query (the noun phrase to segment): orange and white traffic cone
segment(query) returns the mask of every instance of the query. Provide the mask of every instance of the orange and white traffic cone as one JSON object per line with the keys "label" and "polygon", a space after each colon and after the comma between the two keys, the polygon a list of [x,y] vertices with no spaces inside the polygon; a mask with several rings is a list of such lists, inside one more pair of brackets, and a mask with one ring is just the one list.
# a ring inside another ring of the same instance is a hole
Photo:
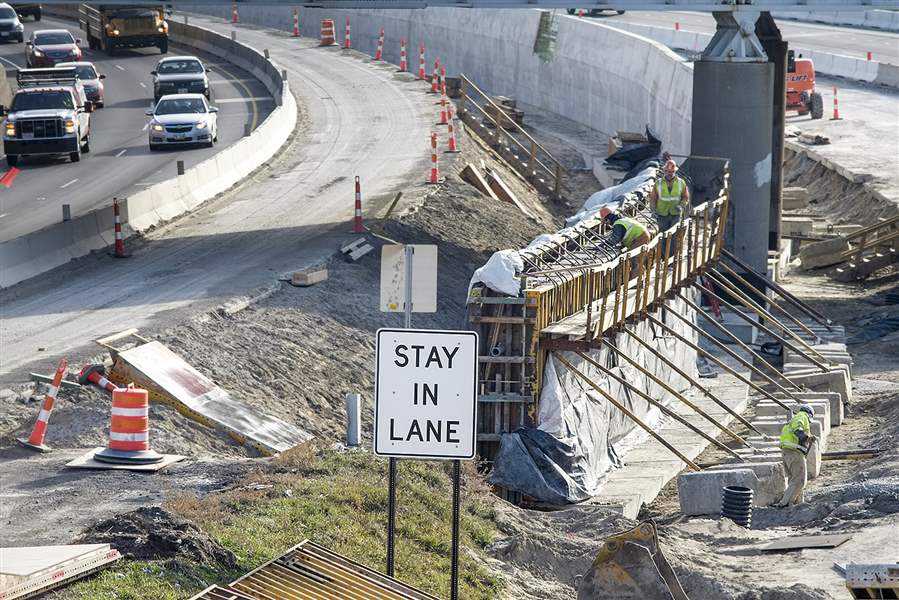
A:
{"label": "orange and white traffic cone", "polygon": [[680,31],[680,26],[679,22],[676,21],[675,24],[675,31]]}
{"label": "orange and white traffic cone", "polygon": [[345,37],[344,42],[343,49],[351,49],[351,29],[350,18],[348,15],[346,18],[345,33]]}
{"label": "orange and white traffic cone", "polygon": [[355,198],[354,233],[364,233],[365,230],[363,222],[362,203],[360,176],[355,176]]}
{"label": "orange and white traffic cone", "polygon": [[454,131],[453,121],[451,118],[448,123],[448,148],[445,153],[456,153],[461,152],[458,150]]}
{"label": "orange and white traffic cone", "polygon": [[114,233],[115,239],[113,256],[116,258],[125,258],[131,256],[125,253],[125,249],[119,205],[118,206],[117,198],[113,198],[114,226]]}
{"label": "orange and white traffic cone", "polygon": [[431,184],[435,184],[439,183],[440,178],[439,174],[437,154],[437,134],[433,132],[431,134],[431,164],[430,175],[427,183]]}
{"label": "orange and white traffic cone", "polygon": [[399,72],[407,72],[408,70],[405,39],[401,37],[400,44],[400,55]]}
{"label": "orange and white traffic cone", "polygon": [[232,24],[237,24],[240,22],[238,8],[236,1],[232,4]]}
{"label": "orange and white traffic cone", "polygon": [[425,48],[424,44],[421,44],[420,49],[420,57],[418,75],[418,80],[425,80],[426,76],[425,57]]}
{"label": "orange and white traffic cone", "polygon": [[377,47],[374,57],[374,60],[378,61],[382,60],[384,41],[384,30],[383,28],[380,30]]}
{"label": "orange and white traffic cone", "polygon": [[299,24],[299,15],[298,8],[293,8],[293,28],[292,37],[300,37]]}
{"label": "orange and white traffic cone", "polygon": [[60,360],[52,382],[49,387],[31,434],[27,439],[21,438],[16,441],[26,447],[42,452],[49,452],[50,448],[44,444],[44,440],[46,433],[49,419],[66,369],[68,364],[66,359]]}
{"label": "orange and white traffic cone", "polygon": [[443,65],[441,65],[440,70],[440,91],[447,110],[447,118],[451,120],[453,117],[452,102],[448,98],[446,90],[446,82],[445,69]]}
{"label": "orange and white traffic cone", "polygon": [[84,366],[78,376],[78,380],[81,385],[86,385],[90,383],[103,388],[112,393],[118,386],[105,378],[105,370],[103,365],[95,364]]}
{"label": "orange and white traffic cone", "polygon": [[448,125],[447,114],[447,104],[445,96],[441,96],[441,100],[440,102],[441,106],[440,115],[440,121],[435,124],[437,125]]}
{"label": "orange and white traffic cone", "polygon": [[872,53],[871,51],[867,51],[866,54],[866,59],[867,61],[871,61],[873,57]]}
{"label": "orange and white traffic cone", "polygon": [[162,461],[165,457],[149,449],[149,406],[148,391],[129,385],[125,388],[117,388],[112,391],[112,400],[110,434],[107,448],[95,453],[92,457],[97,461],[115,464],[154,464]]}
{"label": "orange and white traffic cone", "polygon": [[831,120],[841,120],[839,115],[838,96],[838,91],[836,85],[833,88],[833,115]]}
{"label": "orange and white traffic cone", "polygon": [[431,88],[430,93],[439,93],[439,72],[440,64],[438,58],[434,63],[432,74]]}

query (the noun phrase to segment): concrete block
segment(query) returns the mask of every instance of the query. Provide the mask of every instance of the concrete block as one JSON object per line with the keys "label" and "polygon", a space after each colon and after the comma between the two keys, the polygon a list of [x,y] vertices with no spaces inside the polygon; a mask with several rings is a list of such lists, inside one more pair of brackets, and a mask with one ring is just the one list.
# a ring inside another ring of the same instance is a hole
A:
{"label": "concrete block", "polygon": [[840,255],[850,249],[849,242],[842,238],[834,238],[804,245],[800,250],[800,257],[802,268],[807,270],[811,269],[835,265],[845,261]]}
{"label": "concrete block", "polygon": [[291,284],[298,287],[307,287],[326,280],[328,279],[328,270],[326,269],[314,268],[316,269],[311,269],[292,273]]}
{"label": "concrete block", "polygon": [[[844,408],[841,394],[834,392],[794,392],[793,394],[798,400],[803,401],[810,399],[826,400],[828,403],[828,413],[830,417],[831,427],[841,426],[844,416]],[[788,405],[791,401],[784,393],[774,393],[776,397],[784,399]]]}
{"label": "concrete block", "polygon": [[705,470],[710,471],[741,469],[751,469],[757,476],[760,484],[758,488],[754,489],[753,506],[767,506],[776,502],[782,497],[786,487],[784,466],[779,456],[773,460],[756,462],[734,463],[727,465],[716,465]]}
{"label": "concrete block", "polygon": [[808,192],[806,188],[802,187],[785,187],[782,191],[782,210],[796,210],[806,208],[808,205]]}
{"label": "concrete block", "polygon": [[[772,466],[767,469],[770,475],[760,479],[753,468],[745,467],[710,469],[698,472],[686,472],[678,476],[678,494],[681,511],[684,515],[720,515],[722,490],[726,486],[743,486],[754,490],[753,504],[757,506],[765,506],[779,499],[776,495],[779,488],[781,496],[784,490],[783,467],[781,464],[779,470]],[[757,501],[755,495],[758,495],[762,504]]]}
{"label": "concrete block", "polygon": [[840,394],[844,402],[848,403],[852,403],[852,394],[851,383],[848,370],[838,366],[825,373],[818,370],[814,372],[797,372],[789,374],[789,379],[795,384],[803,387],[810,391],[814,391],[835,392]]}
{"label": "concrete block", "polygon": [[[758,335],[758,329],[727,310],[722,309],[721,314],[724,322],[723,325],[732,333],[745,343],[750,344],[754,344]],[[720,341],[730,344],[733,341],[727,337],[716,328],[708,323],[707,319],[700,319],[699,322],[704,330]]]}
{"label": "concrete block", "polygon": [[807,237],[811,235],[813,228],[813,219],[809,217],[789,216],[783,216],[781,219],[782,229],[781,227],[782,235]]}

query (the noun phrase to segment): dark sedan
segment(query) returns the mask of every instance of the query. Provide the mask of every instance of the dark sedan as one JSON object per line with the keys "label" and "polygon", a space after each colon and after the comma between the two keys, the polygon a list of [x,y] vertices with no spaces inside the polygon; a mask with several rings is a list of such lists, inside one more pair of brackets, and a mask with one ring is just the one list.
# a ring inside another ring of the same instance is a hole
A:
{"label": "dark sedan", "polygon": [[76,62],[81,60],[82,54],[80,47],[81,40],[74,38],[68,30],[62,29],[55,29],[51,30],[38,30],[33,32],[26,44],[25,52],[26,56],[26,63],[29,68],[53,67],[59,62]]}

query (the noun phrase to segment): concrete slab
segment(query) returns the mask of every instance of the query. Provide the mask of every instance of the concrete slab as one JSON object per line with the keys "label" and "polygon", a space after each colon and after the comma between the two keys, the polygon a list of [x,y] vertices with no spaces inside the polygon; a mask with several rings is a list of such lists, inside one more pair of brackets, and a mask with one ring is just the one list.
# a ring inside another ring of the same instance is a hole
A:
{"label": "concrete slab", "polygon": [[103,447],[98,447],[89,451],[80,457],[69,462],[65,466],[69,468],[75,468],[101,470],[122,470],[146,472],[156,472],[164,468],[182,460],[187,457],[176,455],[163,455],[163,460],[157,463],[151,464],[113,464],[94,460],[94,454],[104,449]]}
{"label": "concrete slab", "polygon": [[31,597],[52,588],[87,575],[105,566],[122,558],[120,553],[108,544],[83,544],[77,545],[43,546],[0,548],[0,597],[9,599]]}
{"label": "concrete slab", "polygon": [[838,366],[825,373],[819,370],[811,371],[800,371],[791,373],[787,376],[796,385],[805,387],[809,391],[838,392],[846,403],[852,403],[852,397],[851,382],[848,369],[843,366]]}

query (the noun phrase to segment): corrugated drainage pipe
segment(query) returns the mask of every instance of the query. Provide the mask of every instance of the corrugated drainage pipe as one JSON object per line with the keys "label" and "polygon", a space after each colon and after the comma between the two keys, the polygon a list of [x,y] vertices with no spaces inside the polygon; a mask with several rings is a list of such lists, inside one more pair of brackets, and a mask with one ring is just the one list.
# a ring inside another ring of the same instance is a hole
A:
{"label": "corrugated drainage pipe", "polygon": [[749,528],[751,525],[753,490],[749,488],[740,486],[724,486],[722,494],[722,507],[721,516],[729,518],[739,525]]}

